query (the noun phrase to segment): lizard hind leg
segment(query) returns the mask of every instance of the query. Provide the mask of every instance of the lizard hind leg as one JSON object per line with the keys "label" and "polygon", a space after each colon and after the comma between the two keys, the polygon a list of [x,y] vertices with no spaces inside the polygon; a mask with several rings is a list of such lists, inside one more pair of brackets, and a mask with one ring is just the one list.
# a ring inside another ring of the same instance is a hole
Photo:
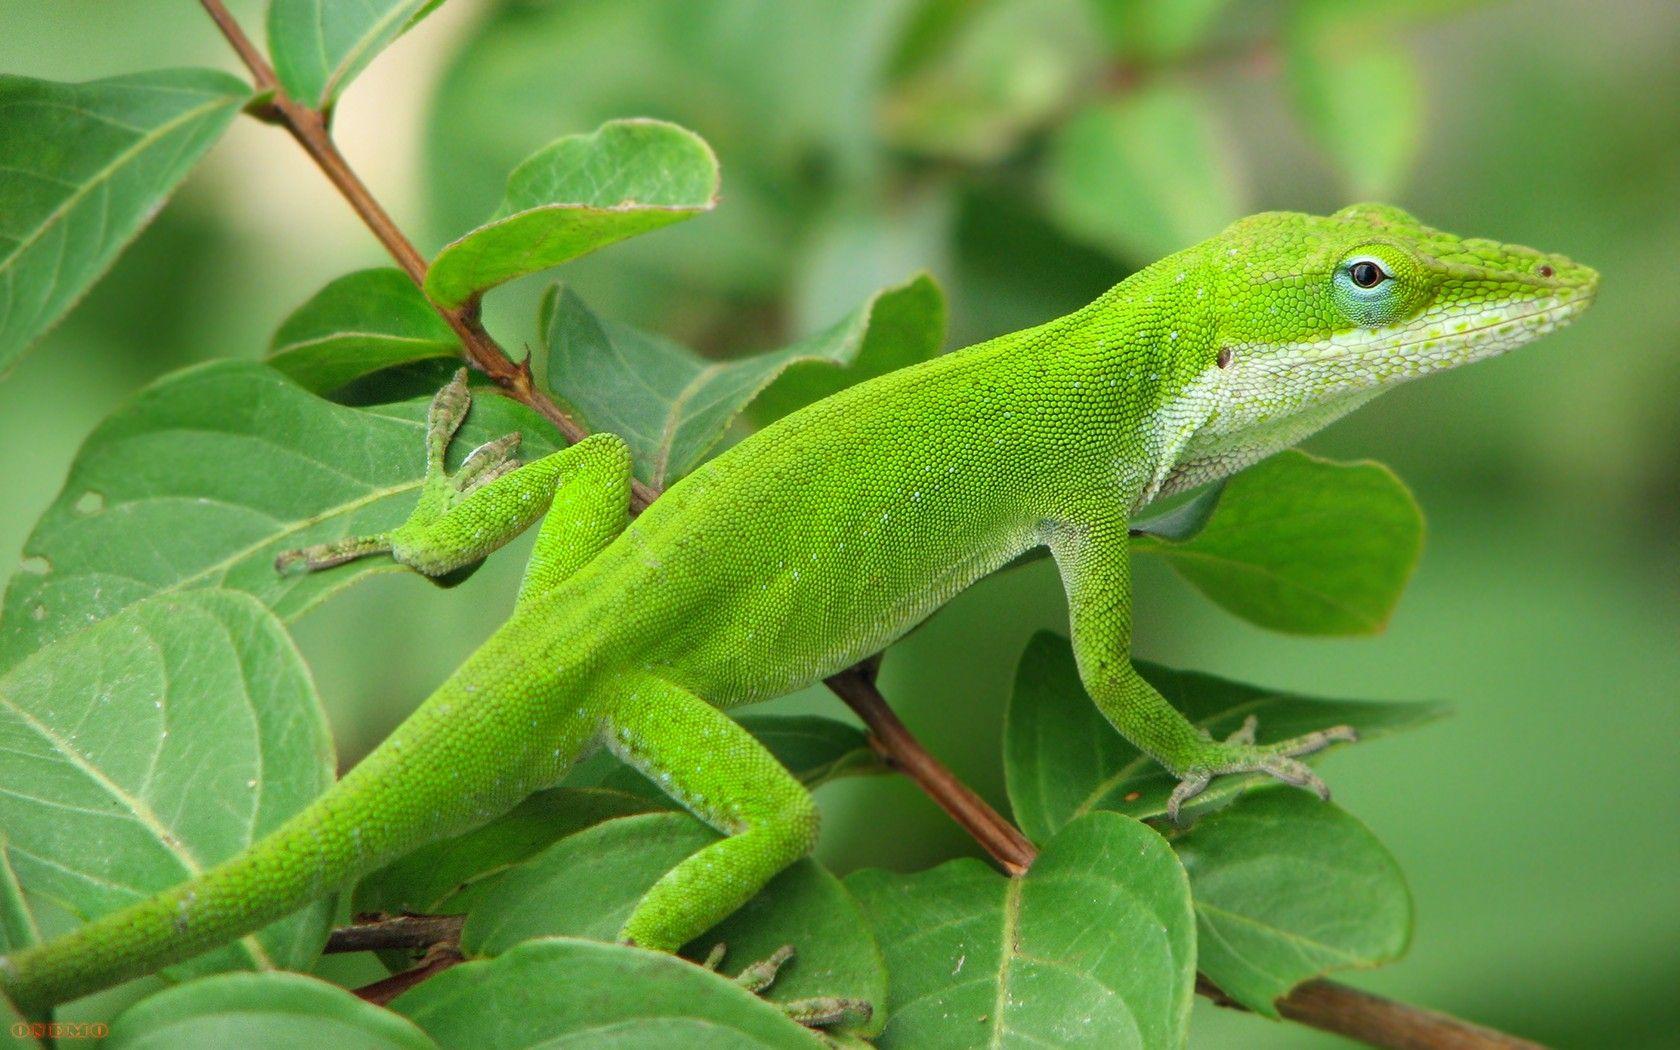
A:
{"label": "lizard hind leg", "polygon": [[[608,718],[605,741],[610,750],[726,837],[694,853],[660,878],[637,903],[619,935],[624,942],[673,953],[742,906],[785,868],[808,853],[815,844],[820,816],[809,792],[747,730],[699,697],[662,681],[642,680]],[[807,1024],[829,1024],[870,1015],[870,1004],[854,1000],[822,998],[783,1004],[792,1017]],[[766,988],[793,953],[789,947],[742,971],[741,984],[756,992]],[[722,954],[714,950],[713,966]]]}

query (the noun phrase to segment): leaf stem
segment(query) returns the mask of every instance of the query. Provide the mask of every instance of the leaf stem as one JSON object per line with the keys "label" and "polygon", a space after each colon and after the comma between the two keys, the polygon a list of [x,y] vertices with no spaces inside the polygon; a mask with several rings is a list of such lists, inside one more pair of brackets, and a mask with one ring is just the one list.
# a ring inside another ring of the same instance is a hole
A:
{"label": "leaf stem", "polygon": [[[1024,834],[929,753],[896,716],[875,684],[873,661],[834,674],[824,683],[866,723],[876,752],[910,778],[967,831],[1011,877],[1025,873],[1038,852]],[[1376,996],[1333,982],[1315,979],[1300,986],[1277,1003],[1282,1014],[1298,1022],[1395,1050],[1534,1050],[1537,1045],[1441,1014]],[[323,114],[288,97],[272,67],[219,0],[200,0],[203,7],[249,71],[257,91],[270,97],[257,116],[281,124],[308,154],[407,275],[423,290],[428,264],[336,148]],[[462,960],[458,947],[461,924],[457,916],[404,916],[334,930],[326,952],[431,947],[428,959],[417,967],[357,990],[360,997],[380,1004]],[[467,358],[511,396],[550,420],[570,443],[580,441],[590,433],[534,385],[528,361],[516,362],[481,326],[476,298],[457,308],[431,304],[461,339]],[[640,513],[660,494],[637,480],[632,485],[632,509]],[[1197,991],[1221,1005],[1237,1006],[1205,977],[1198,976]]]}
{"label": "leaf stem", "polygon": [[[273,69],[220,0],[200,0],[203,7],[249,71],[258,93],[270,96],[266,113],[290,133],[409,277],[424,291],[427,262],[336,148],[323,114],[292,99],[280,84]],[[430,303],[460,338],[468,360],[486,374],[508,394],[548,419],[569,442],[577,442],[590,433],[535,385],[527,360],[516,362],[482,327],[476,298],[456,308]],[[632,498],[637,510],[644,509],[658,493],[639,481],[632,481]]]}

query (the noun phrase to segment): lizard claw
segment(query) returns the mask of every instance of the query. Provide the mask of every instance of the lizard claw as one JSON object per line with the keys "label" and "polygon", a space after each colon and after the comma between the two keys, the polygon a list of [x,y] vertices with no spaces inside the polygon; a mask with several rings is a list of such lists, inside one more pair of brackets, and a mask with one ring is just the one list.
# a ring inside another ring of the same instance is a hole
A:
{"label": "lizard claw", "polygon": [[[791,945],[783,945],[768,957],[748,965],[735,978],[735,982],[754,994],[760,994],[769,988],[776,978],[784,964],[794,956],[794,950]],[[721,957],[721,953],[715,947],[712,955]]]}
{"label": "lizard claw", "polygon": [[514,432],[480,445],[469,452],[458,471],[449,479],[459,495],[464,496],[515,469],[520,465],[516,455],[522,436],[519,432]]}
{"label": "lizard claw", "polygon": [[284,575],[299,570],[310,572],[333,567],[370,555],[389,552],[392,544],[387,533],[372,536],[347,538],[298,549],[286,550],[277,555],[274,565],[276,571]]}
{"label": "lizard claw", "polygon": [[1313,792],[1327,802],[1331,794],[1325,782],[1297,757],[1323,750],[1334,743],[1357,741],[1357,733],[1351,726],[1341,725],[1272,744],[1256,744],[1257,717],[1250,715],[1237,730],[1220,743],[1210,743],[1206,760],[1189,765],[1180,775],[1180,781],[1168,798],[1167,815],[1174,824],[1182,824],[1181,813],[1183,805],[1201,794],[1217,776],[1242,773],[1264,773],[1284,783]]}
{"label": "lizard claw", "polygon": [[[772,1003],[792,1019],[806,1027],[817,1028],[843,1024],[863,1024],[873,1016],[873,1006],[867,1001],[853,998],[822,996]],[[754,995],[760,995],[770,987],[785,964],[794,957],[792,945],[783,945],[766,958],[748,965],[733,980]],[[720,943],[713,947],[702,964],[705,969],[716,971],[726,952],[726,944]]]}

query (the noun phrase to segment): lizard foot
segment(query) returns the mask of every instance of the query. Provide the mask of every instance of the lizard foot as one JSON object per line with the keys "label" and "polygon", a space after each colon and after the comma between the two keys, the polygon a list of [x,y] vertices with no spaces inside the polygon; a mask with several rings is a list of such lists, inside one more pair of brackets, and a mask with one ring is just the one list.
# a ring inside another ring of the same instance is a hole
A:
{"label": "lizard foot", "polygon": [[[860,1024],[872,1017],[873,1009],[868,1001],[841,997],[812,997],[774,1004],[793,1020],[807,1027],[818,1028],[846,1023]],[[783,945],[768,957],[746,966],[735,978],[735,982],[757,996],[769,988],[785,963],[792,959],[794,951],[791,945]],[[725,944],[719,943],[713,947],[702,965],[709,970],[717,971],[727,949]]]}
{"label": "lizard foot", "polygon": [[1181,806],[1203,792],[1215,776],[1255,772],[1265,773],[1285,783],[1311,791],[1327,802],[1331,794],[1325,782],[1297,757],[1320,751],[1334,743],[1356,741],[1357,735],[1352,726],[1340,725],[1276,743],[1260,745],[1254,742],[1258,719],[1251,714],[1239,729],[1222,742],[1209,742],[1206,752],[1179,773],[1180,781],[1169,798],[1167,809],[1169,818],[1176,824],[1180,823]]}
{"label": "lizard foot", "polygon": [[473,449],[453,475],[445,469],[446,451],[471,408],[471,395],[464,367],[434,398],[429,408],[426,438],[427,468],[419,500],[407,521],[394,532],[344,538],[304,548],[284,551],[275,560],[275,569],[282,573],[321,570],[374,554],[397,553],[396,548],[415,548],[423,557],[398,559],[436,577],[460,566],[431,566],[425,555],[426,542],[425,531],[468,496],[521,466],[516,454],[522,437],[516,432],[487,442]]}

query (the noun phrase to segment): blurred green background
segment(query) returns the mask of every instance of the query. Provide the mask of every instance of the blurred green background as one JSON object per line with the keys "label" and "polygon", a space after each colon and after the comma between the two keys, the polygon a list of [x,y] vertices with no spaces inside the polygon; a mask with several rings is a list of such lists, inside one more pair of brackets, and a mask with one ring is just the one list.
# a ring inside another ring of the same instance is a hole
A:
{"label": "blurred green background", "polygon": [[[952,296],[952,346],[1036,322],[1078,305],[1157,254],[1265,207],[1326,211],[1375,192],[1450,230],[1562,250],[1604,273],[1600,303],[1577,326],[1510,357],[1395,392],[1310,442],[1322,454],[1385,459],[1413,486],[1431,522],[1416,580],[1387,633],[1367,640],[1307,640],[1270,635],[1224,616],[1152,563],[1139,574],[1142,656],[1250,681],[1335,696],[1453,700],[1455,719],[1333,758],[1326,769],[1340,800],[1385,840],[1410,876],[1420,913],[1412,955],[1393,968],[1348,980],[1566,1047],[1680,1047],[1680,497],[1680,62],[1680,4],[1402,2],[1387,5],[1218,3],[1138,4],[1105,0],[492,3],[454,0],[384,55],[347,95],[336,121],[345,153],[428,250],[491,212],[509,166],[550,139],[622,115],[682,121],[715,144],[724,165],[724,202],[715,214],[584,260],[565,274],[598,309],[721,354],[756,350],[830,320],[876,287],[931,268]],[[280,318],[331,277],[382,261],[375,245],[283,134],[245,120],[74,314],[0,386],[0,564],[11,565],[89,428],[136,389],[163,373],[213,356],[258,357]],[[327,698],[346,764],[367,749],[494,626],[517,581],[517,551],[450,593],[406,577],[380,576],[302,621],[297,630]],[[1063,623],[1060,587],[1045,563],[982,582],[889,655],[883,687],[928,745],[1001,806],[1000,717],[1015,660],[1033,630]],[[0,0],[0,70],[73,80],[174,64],[234,65],[195,4],[53,4]],[[824,788],[826,856],[838,866],[922,867],[973,847],[906,782],[882,777]],[[1199,1006],[1194,1047],[1322,1046],[1337,1040]],[[507,346],[531,342],[535,280],[492,296],[489,318]],[[1357,58],[1326,69],[1291,50],[1316,43]],[[247,26],[261,27],[261,4],[234,4]],[[839,713],[826,696],[777,702]]]}

